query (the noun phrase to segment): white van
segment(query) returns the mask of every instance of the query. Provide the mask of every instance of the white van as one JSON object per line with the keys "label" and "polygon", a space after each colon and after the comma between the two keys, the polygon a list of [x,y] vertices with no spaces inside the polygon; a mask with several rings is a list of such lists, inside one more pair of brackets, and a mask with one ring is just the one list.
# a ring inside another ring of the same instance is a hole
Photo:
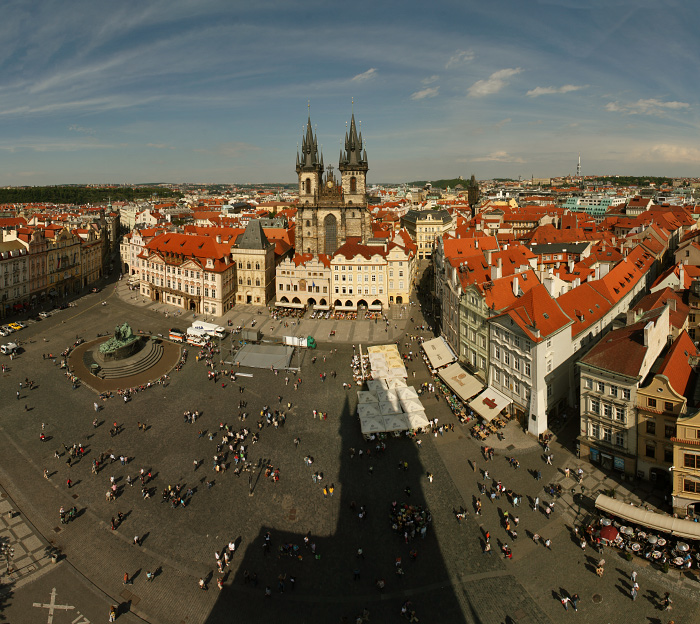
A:
{"label": "white van", "polygon": [[13,342],[11,342],[0,346],[0,353],[5,355],[9,355],[17,352],[19,348],[17,344]]}

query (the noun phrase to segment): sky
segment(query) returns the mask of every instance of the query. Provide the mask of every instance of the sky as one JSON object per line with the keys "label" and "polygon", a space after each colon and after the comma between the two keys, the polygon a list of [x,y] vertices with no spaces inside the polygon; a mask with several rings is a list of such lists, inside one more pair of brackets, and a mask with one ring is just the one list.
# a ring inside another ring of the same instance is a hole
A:
{"label": "sky", "polygon": [[0,185],[173,182],[212,183],[294,182],[296,155],[309,114],[326,162],[335,166],[351,114],[360,123],[369,163],[368,185],[475,175],[477,179],[574,175],[580,152],[583,174],[700,176],[700,36],[700,3],[695,0],[464,0],[341,2],[322,0],[190,0],[48,1],[3,1],[0,56]]}

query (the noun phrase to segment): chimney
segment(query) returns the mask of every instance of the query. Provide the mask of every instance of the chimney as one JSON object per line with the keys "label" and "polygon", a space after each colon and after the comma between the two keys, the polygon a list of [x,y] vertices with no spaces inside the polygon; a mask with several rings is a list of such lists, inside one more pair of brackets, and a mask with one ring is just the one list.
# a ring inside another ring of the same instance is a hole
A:
{"label": "chimney", "polygon": [[216,237],[216,243],[221,244],[222,240],[222,238],[220,234],[217,234]]}
{"label": "chimney", "polygon": [[644,333],[644,346],[649,347],[650,345],[650,336],[653,329],[654,325],[653,321],[649,321],[645,326],[643,331]]}
{"label": "chimney", "polygon": [[518,297],[519,295],[519,281],[517,276],[514,276],[512,284],[513,292],[514,296]]}
{"label": "chimney", "polygon": [[490,266],[492,261],[492,250],[488,249],[486,250],[484,250],[485,257],[488,265]]}
{"label": "chimney", "polygon": [[677,309],[677,300],[674,298],[672,298],[667,301],[667,303],[672,311],[676,311]]}
{"label": "chimney", "polygon": [[479,247],[479,243],[478,239],[475,239],[475,249],[478,249]]}
{"label": "chimney", "polygon": [[684,268],[683,264],[679,264],[679,290],[683,290],[684,288]]}
{"label": "chimney", "polygon": [[595,280],[599,280],[600,278],[600,267],[598,264],[595,268]]}

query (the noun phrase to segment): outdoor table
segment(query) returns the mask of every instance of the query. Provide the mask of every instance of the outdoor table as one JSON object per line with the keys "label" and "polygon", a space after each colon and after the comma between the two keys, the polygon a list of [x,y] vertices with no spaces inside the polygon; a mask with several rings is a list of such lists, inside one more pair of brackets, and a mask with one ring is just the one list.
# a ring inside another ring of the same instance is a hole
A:
{"label": "outdoor table", "polygon": [[639,543],[632,543],[631,545],[631,549],[636,552],[640,550],[641,548],[641,547]]}
{"label": "outdoor table", "polygon": [[647,534],[645,532],[641,531],[640,530],[637,534],[638,538],[641,539],[645,539],[647,538]]}
{"label": "outdoor table", "polygon": [[661,558],[662,554],[660,551],[653,551],[652,553],[652,557],[655,559],[657,559]]}
{"label": "outdoor table", "polygon": [[601,525],[605,526],[609,526],[612,524],[610,519],[606,518],[603,518],[601,521]]}
{"label": "outdoor table", "polygon": [[683,564],[683,560],[681,557],[677,557],[673,559],[673,563],[678,566],[682,566]]}
{"label": "outdoor table", "polygon": [[657,542],[657,546],[662,547],[666,545],[666,540],[663,538],[659,538]]}

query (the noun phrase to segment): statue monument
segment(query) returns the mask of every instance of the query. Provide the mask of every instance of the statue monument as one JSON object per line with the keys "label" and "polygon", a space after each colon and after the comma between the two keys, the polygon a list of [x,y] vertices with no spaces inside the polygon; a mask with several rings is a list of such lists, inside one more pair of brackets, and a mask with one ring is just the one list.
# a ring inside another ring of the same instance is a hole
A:
{"label": "statue monument", "polygon": [[134,335],[129,323],[125,323],[115,328],[113,337],[99,345],[99,353],[104,360],[118,360],[132,355],[138,348],[140,340],[138,336]]}

